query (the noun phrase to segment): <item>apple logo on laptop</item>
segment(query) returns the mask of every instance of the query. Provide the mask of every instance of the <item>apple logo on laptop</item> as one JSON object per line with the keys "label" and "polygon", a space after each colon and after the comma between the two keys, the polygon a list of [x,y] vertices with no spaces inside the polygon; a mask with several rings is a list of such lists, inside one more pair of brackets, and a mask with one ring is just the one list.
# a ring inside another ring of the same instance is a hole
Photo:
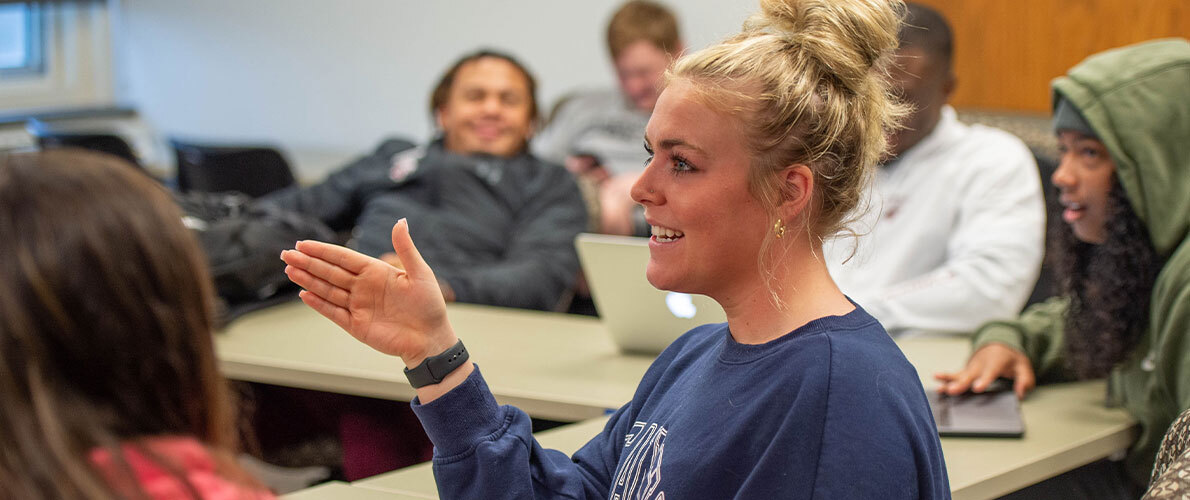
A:
{"label": "apple logo on laptop", "polygon": [[686,319],[693,318],[698,310],[692,301],[692,297],[688,294],[675,292],[669,292],[666,296],[666,304],[671,313],[676,317]]}

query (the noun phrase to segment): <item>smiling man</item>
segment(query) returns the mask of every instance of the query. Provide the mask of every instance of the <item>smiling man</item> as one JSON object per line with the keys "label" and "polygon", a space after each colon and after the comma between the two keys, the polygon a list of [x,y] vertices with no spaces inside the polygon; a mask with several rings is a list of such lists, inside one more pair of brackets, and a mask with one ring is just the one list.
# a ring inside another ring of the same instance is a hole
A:
{"label": "smiling man", "polygon": [[509,55],[482,50],[461,58],[446,72],[431,95],[430,105],[440,137],[424,147],[402,140],[387,140],[372,153],[331,174],[323,183],[307,188],[285,190],[260,201],[318,217],[337,231],[351,231],[353,247],[366,254],[379,257],[392,250],[390,231],[399,218],[406,218],[427,262],[434,264],[446,300],[535,309],[555,309],[571,286],[579,268],[572,240],[586,225],[586,214],[577,185],[567,172],[545,163],[526,152],[537,116],[534,80],[524,67]]}
{"label": "smiling man", "polygon": [[651,1],[633,0],[622,5],[612,17],[607,30],[607,43],[620,88],[576,93],[560,105],[546,128],[533,142],[533,151],[548,161],[562,164],[594,188],[598,199],[600,231],[615,234],[647,233],[647,227],[638,215],[637,228],[633,226],[634,205],[629,194],[629,188],[643,169],[645,159],[641,147],[641,137],[661,91],[659,85],[672,59],[682,52],[684,46],[680,38],[677,19],[667,7]]}

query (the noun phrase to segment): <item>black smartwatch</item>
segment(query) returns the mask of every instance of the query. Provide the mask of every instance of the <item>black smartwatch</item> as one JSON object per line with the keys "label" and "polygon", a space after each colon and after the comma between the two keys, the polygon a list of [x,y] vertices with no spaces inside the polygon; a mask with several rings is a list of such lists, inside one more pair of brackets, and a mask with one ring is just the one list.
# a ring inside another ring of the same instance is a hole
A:
{"label": "black smartwatch", "polygon": [[455,345],[440,354],[425,358],[420,364],[413,368],[405,368],[404,372],[411,386],[416,389],[425,386],[439,383],[448,375],[469,359],[469,354],[460,339]]}

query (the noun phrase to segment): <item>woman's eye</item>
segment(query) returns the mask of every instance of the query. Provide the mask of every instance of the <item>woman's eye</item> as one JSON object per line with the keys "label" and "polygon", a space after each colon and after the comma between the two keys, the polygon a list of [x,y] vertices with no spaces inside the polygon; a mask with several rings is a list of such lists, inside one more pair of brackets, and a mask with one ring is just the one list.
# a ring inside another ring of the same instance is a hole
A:
{"label": "woman's eye", "polygon": [[1082,155],[1090,158],[1100,158],[1100,151],[1094,148],[1084,148],[1080,151]]}
{"label": "woman's eye", "polygon": [[682,173],[689,172],[694,170],[693,166],[688,163],[685,159],[679,156],[673,156],[673,171],[676,173]]}

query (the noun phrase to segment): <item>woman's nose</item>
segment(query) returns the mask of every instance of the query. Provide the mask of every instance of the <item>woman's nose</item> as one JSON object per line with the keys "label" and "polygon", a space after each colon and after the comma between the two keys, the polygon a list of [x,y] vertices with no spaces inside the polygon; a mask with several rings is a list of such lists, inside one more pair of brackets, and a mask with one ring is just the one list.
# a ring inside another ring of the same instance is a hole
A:
{"label": "woman's nose", "polygon": [[1067,152],[1062,154],[1059,159],[1059,164],[1051,176],[1051,182],[1056,188],[1063,189],[1072,187],[1076,181],[1076,177],[1073,174],[1073,168],[1071,154]]}
{"label": "woman's nose", "polygon": [[645,169],[633,184],[630,189],[630,195],[633,201],[639,204],[656,204],[657,198],[656,191],[652,177],[652,173],[651,162]]}

